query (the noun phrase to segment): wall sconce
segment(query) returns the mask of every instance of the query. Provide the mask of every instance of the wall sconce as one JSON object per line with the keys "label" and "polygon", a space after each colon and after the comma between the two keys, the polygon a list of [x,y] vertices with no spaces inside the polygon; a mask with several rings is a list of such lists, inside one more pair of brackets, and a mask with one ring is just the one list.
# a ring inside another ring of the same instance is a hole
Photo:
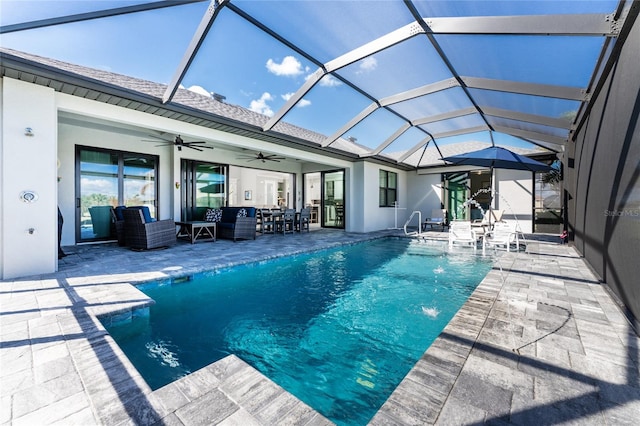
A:
{"label": "wall sconce", "polygon": [[175,184],[175,188],[178,189],[180,188],[180,182],[177,182],[176,180]]}
{"label": "wall sconce", "polygon": [[26,127],[24,131],[25,136],[32,137],[34,136],[33,129],[30,127]]}

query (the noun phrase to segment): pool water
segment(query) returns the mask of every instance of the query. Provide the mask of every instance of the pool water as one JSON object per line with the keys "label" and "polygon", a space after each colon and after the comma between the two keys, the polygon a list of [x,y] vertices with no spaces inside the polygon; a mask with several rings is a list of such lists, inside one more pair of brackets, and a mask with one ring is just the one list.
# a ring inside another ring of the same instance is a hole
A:
{"label": "pool water", "polygon": [[243,266],[215,273],[201,274],[184,283],[145,285],[140,289],[156,301],[147,318],[134,318],[133,323],[110,326],[108,330],[154,390],[232,353],[237,355],[294,395],[337,424],[352,425],[366,424],[381,406],[462,305],[491,268],[492,260],[467,253],[447,253],[446,245],[420,243],[413,240],[390,238]]}

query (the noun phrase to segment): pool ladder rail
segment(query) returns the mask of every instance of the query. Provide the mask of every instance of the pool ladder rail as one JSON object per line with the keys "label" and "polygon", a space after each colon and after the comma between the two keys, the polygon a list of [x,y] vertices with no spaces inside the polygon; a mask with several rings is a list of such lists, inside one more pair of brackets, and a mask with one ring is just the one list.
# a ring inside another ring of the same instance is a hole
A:
{"label": "pool ladder rail", "polygon": [[[421,212],[419,211],[413,211],[410,216],[408,220],[405,222],[404,227],[403,226],[405,235],[410,236],[421,236],[422,234],[421,226],[422,226]],[[407,228],[416,214],[418,215],[418,222],[417,231],[413,232],[415,231],[408,232]]]}

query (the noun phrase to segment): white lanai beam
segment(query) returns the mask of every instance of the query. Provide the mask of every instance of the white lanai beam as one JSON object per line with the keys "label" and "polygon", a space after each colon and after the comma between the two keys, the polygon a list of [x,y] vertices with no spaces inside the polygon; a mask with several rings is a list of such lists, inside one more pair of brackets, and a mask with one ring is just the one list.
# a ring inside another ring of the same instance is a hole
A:
{"label": "white lanai beam", "polygon": [[560,137],[537,132],[523,130],[505,126],[494,126],[495,131],[511,135],[525,139],[535,140],[549,143],[560,146],[565,146],[567,142],[567,138]]}
{"label": "white lanai beam", "polygon": [[381,106],[374,102],[368,106],[346,124],[335,132],[335,133],[327,138],[321,145],[321,146],[325,147],[330,145],[337,140],[340,136],[344,134],[354,127]]}
{"label": "white lanai beam", "polygon": [[516,16],[482,16],[422,18],[434,34],[480,34],[537,35],[590,36],[599,36],[614,37],[619,34],[620,25],[614,18],[612,14],[579,14],[567,15],[538,15]]}
{"label": "white lanai beam", "polygon": [[388,138],[381,144],[369,154],[360,155],[360,157],[365,157],[370,156],[377,155],[405,132],[411,127],[412,127],[410,123],[405,123]]}
{"label": "white lanai beam", "polygon": [[382,107],[409,100],[440,91],[460,86],[458,82],[455,78],[448,78],[450,79],[443,80],[393,95],[380,99],[379,103]]}
{"label": "white lanai beam", "polygon": [[412,125],[417,126],[436,122],[450,119],[478,113],[477,109],[474,107],[470,107],[468,108],[452,111],[445,113],[427,117],[422,118],[412,121]]}
{"label": "white lanai beam", "polygon": [[396,160],[400,163],[407,159],[410,156],[421,148],[427,144],[432,140],[431,136],[428,136],[428,137],[422,140],[417,144],[408,150],[400,157]]}
{"label": "white lanai beam", "polygon": [[162,101],[164,103],[170,102],[178,88],[183,78],[196,55],[215,19],[224,5],[229,0],[211,0],[210,4],[201,21],[176,71],[163,96]]}
{"label": "white lanai beam", "polygon": [[532,114],[523,113],[510,110],[505,110],[497,108],[485,106],[481,106],[482,109],[485,115],[515,120],[536,124],[570,130],[571,126],[571,122],[567,120],[550,117],[548,117]]}
{"label": "white lanai beam", "polygon": [[408,39],[425,31],[414,22],[380,37],[345,54],[326,63],[314,73],[313,82],[308,82],[311,78],[301,87],[298,90],[263,127],[264,131],[272,129],[295,105],[299,100],[303,98],[324,75],[349,65],[385,49]]}
{"label": "white lanai beam", "polygon": [[497,91],[523,94],[546,97],[574,100],[581,101],[585,101],[587,97],[586,90],[573,87],[520,82],[501,80],[473,77],[468,77],[462,76],[461,79],[467,87],[472,88]]}

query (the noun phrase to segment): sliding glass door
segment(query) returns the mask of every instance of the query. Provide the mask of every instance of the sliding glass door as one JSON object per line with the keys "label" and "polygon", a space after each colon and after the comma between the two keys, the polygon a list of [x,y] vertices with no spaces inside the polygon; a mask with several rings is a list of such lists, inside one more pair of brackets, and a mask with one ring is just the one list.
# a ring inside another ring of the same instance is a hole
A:
{"label": "sliding glass door", "polygon": [[218,208],[226,205],[227,189],[227,166],[223,165],[191,160],[182,160],[181,167],[182,180],[181,199],[181,215],[183,220],[190,221],[197,221],[202,219],[207,208]]}
{"label": "sliding glass door", "polygon": [[322,186],[322,224],[324,227],[345,228],[345,193],[344,170],[338,170],[340,171],[322,172],[321,176]]}
{"label": "sliding glass door", "polygon": [[115,238],[111,217],[111,208],[120,205],[133,206],[143,205],[148,206],[152,217],[156,217],[157,199],[157,157],[148,155],[83,147],[78,147],[76,153],[76,242],[83,242],[109,240]]}

